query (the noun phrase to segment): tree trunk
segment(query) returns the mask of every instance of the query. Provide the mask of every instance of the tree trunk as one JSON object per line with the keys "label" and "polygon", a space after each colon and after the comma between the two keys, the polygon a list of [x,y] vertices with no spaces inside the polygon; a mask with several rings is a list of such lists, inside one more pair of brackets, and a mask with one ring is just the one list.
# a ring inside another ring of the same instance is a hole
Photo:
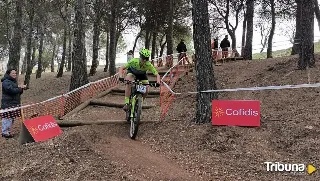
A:
{"label": "tree trunk", "polygon": [[245,11],[244,16],[243,24],[242,37],[241,51],[241,55],[243,58],[244,54],[246,41],[245,37],[246,39],[246,32],[247,26],[246,28],[247,24],[247,15]]}
{"label": "tree trunk", "polygon": [[115,47],[115,51],[117,54],[117,48],[119,40],[121,33],[121,32],[116,31],[116,38],[115,43],[116,41],[115,45],[114,49]]}
{"label": "tree trunk", "polygon": [[237,39],[236,38],[235,31],[228,31],[232,42],[231,45],[232,50],[236,51],[237,49],[236,50],[236,45]]}
{"label": "tree trunk", "polygon": [[37,46],[37,42],[34,38],[32,45],[32,49],[31,64],[32,66],[31,71],[31,75],[32,73],[33,68],[36,64],[35,56],[36,54]]}
{"label": "tree trunk", "polygon": [[239,22],[238,19],[240,12],[243,8],[243,4],[244,0],[240,0],[240,4],[237,7],[235,14],[235,18],[236,22],[235,21],[235,26],[233,26],[231,25],[229,20],[230,10],[230,0],[227,0],[227,2],[225,4],[226,7],[225,16],[223,16],[225,25],[228,33],[230,35],[232,43],[231,46],[232,50],[236,52],[237,55],[238,53],[236,47],[237,46],[236,41],[237,43],[236,34],[235,36],[236,32]]}
{"label": "tree trunk", "polygon": [[159,48],[160,47],[156,46],[156,51],[155,53],[158,57],[159,53]]}
{"label": "tree trunk", "polygon": [[74,39],[74,43],[73,56],[72,58],[74,62],[72,66],[72,72],[70,86],[70,91],[82,86],[88,83],[87,70],[87,66],[85,50],[85,20],[86,16],[85,5],[85,0],[78,0],[76,1],[75,10],[75,18]]}
{"label": "tree trunk", "polygon": [[25,49],[25,53],[22,64],[21,70],[21,74],[25,74],[26,73],[27,65],[27,49]]}
{"label": "tree trunk", "polygon": [[11,16],[12,6],[11,8],[12,4],[14,3],[8,0],[6,0],[4,1],[5,5],[4,13],[5,29],[5,35],[7,42],[7,45],[6,45],[2,45],[5,47],[6,50],[8,44],[10,48],[11,43],[12,44],[11,40],[12,42],[12,27],[11,20],[12,20]]}
{"label": "tree trunk", "polygon": [[173,54],[173,21],[174,7],[173,0],[169,0],[169,11],[167,16],[168,20],[168,26],[166,34],[167,50],[167,55],[169,55]]}
{"label": "tree trunk", "polygon": [[162,57],[164,50],[166,42],[167,41],[163,42],[166,35],[164,34],[163,34],[160,39],[159,41],[160,51],[158,55],[158,57]]}
{"label": "tree trunk", "polygon": [[34,12],[34,6],[32,1],[29,1],[30,10],[29,15],[29,31],[27,37],[27,71],[25,77],[24,84],[26,85],[26,89],[30,88],[29,87],[30,82],[30,78],[32,71],[33,65],[31,61],[31,52],[32,40],[33,30]]}
{"label": "tree trunk", "polygon": [[[164,52],[165,45],[167,44],[167,40],[166,40],[162,43],[160,43],[160,50],[159,57],[162,57]],[[164,34],[164,36],[165,36],[165,35]],[[162,41],[161,40],[161,42],[162,42]]]}
{"label": "tree trunk", "polygon": [[59,68],[58,73],[56,77],[58,78],[63,76],[64,68],[65,64],[66,52],[67,48],[67,44],[68,28],[68,23],[67,18],[65,18],[64,27],[63,43],[63,48],[62,57]]}
{"label": "tree trunk", "polygon": [[272,44],[274,33],[275,33],[276,19],[275,8],[275,4],[274,0],[270,0],[271,8],[271,13],[272,19],[271,24],[271,28],[268,40],[267,57],[268,58],[272,58],[272,50],[273,42]]}
{"label": "tree trunk", "polygon": [[98,61],[99,55],[99,47],[100,35],[100,31],[101,17],[102,19],[101,13],[103,13],[99,10],[101,10],[101,4],[102,6],[101,0],[97,0],[95,3],[94,12],[95,10],[95,19],[93,27],[94,34],[93,35],[93,56],[92,63],[89,75],[91,76],[95,75],[95,74],[97,70],[96,70],[99,64],[99,59]]}
{"label": "tree trunk", "polygon": [[[263,25],[260,26],[261,34],[261,42],[260,40],[262,47],[260,51],[261,54],[267,46],[270,35],[270,33],[271,29],[268,30],[266,34],[264,34],[265,29],[264,29]],[[272,41],[270,42],[272,43]],[[272,46],[272,44],[270,45]]]}
{"label": "tree trunk", "polygon": [[165,41],[162,45],[161,43],[160,50],[159,57],[162,57],[164,52],[165,44],[166,46],[167,42],[165,39]]}
{"label": "tree trunk", "polygon": [[93,39],[93,56],[92,63],[89,75],[91,76],[95,75],[97,67],[98,67],[98,62],[99,46],[100,29],[100,14],[97,14],[96,17],[96,19],[94,23],[94,27],[93,32],[94,30]]}
{"label": "tree trunk", "polygon": [[320,29],[320,11],[319,7],[318,0],[314,0],[314,6],[316,7],[314,7],[316,19],[317,19],[319,31]]}
{"label": "tree trunk", "polygon": [[141,30],[137,35],[135,39],[134,44],[132,50],[134,53],[138,39],[140,38],[142,33],[141,34]]}
{"label": "tree trunk", "polygon": [[41,78],[41,74],[43,70],[42,63],[43,46],[44,40],[44,32],[45,24],[44,26],[43,22],[41,22],[42,24],[41,23],[40,34],[40,44],[39,49],[38,64],[38,69],[36,74],[36,78]]}
{"label": "tree trunk", "polygon": [[301,19],[302,34],[304,35],[301,42],[301,50],[299,54],[299,57],[298,68],[303,70],[314,65],[313,56],[314,58],[314,48],[313,44],[314,38],[314,2],[309,0],[301,0],[302,5],[303,3],[304,8],[302,8]]}
{"label": "tree trunk", "polygon": [[246,42],[244,56],[243,56],[245,60],[252,60],[252,50],[253,32],[253,27],[254,9],[254,0],[247,0],[247,19],[247,25]]}
{"label": "tree trunk", "polygon": [[13,38],[10,45],[9,54],[9,60],[7,66],[8,70],[10,68],[15,68],[18,73],[19,71],[20,53],[21,48],[22,36],[22,17],[23,13],[22,11],[23,1],[19,0],[15,0],[15,6],[16,12],[14,25],[14,29]]}
{"label": "tree trunk", "polygon": [[107,34],[106,49],[106,64],[104,70],[104,72],[108,72],[109,63],[109,59],[110,45],[110,38],[109,34],[110,34],[108,30]]}
{"label": "tree trunk", "polygon": [[232,50],[235,50],[236,52],[236,42],[237,40],[235,34],[236,29],[232,29],[228,26],[230,25],[227,26],[227,31],[230,36],[231,40],[231,46]]}
{"label": "tree trunk", "polygon": [[71,71],[72,65],[72,34],[71,25],[69,25],[68,40],[68,61],[67,70],[68,72]]}
{"label": "tree trunk", "polygon": [[111,13],[110,34],[110,64],[109,71],[111,76],[116,74],[115,60],[116,58],[116,44],[117,46],[116,37],[116,26],[117,14],[116,16],[117,2],[118,4],[117,0],[113,0]]}
{"label": "tree trunk", "polygon": [[151,59],[154,59],[155,58],[156,50],[156,46],[157,34],[158,34],[155,30],[152,34],[152,46]]}
{"label": "tree trunk", "polygon": [[151,32],[149,27],[147,27],[146,30],[145,44],[145,48],[148,49],[150,48],[150,36]]}
{"label": "tree trunk", "polygon": [[54,61],[56,54],[55,50],[56,52],[56,42],[54,39],[53,46],[52,54],[51,63],[51,72],[54,72]]}
{"label": "tree trunk", "polygon": [[[209,23],[208,4],[207,0],[192,0],[193,10],[192,8],[193,28],[193,35],[195,51],[196,64],[197,92],[216,89],[216,85],[215,81],[213,68],[212,61],[211,57],[212,57],[210,41],[210,30]],[[217,98],[217,94],[213,93],[198,93],[197,96],[197,107],[195,121],[197,123],[207,123],[211,122],[212,112],[211,104],[212,100]]]}
{"label": "tree trunk", "polygon": [[300,53],[301,40],[302,36],[302,8],[302,0],[295,0],[297,5],[296,14],[296,30],[294,39],[294,43],[292,49],[291,55],[295,55]]}

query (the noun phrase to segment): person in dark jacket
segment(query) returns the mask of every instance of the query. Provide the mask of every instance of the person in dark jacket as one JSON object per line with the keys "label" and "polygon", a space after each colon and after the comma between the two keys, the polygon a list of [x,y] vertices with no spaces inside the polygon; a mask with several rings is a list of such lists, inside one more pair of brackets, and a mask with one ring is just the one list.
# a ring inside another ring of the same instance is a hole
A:
{"label": "person in dark jacket", "polygon": [[[179,54],[178,59],[179,62],[183,57],[186,57],[187,47],[186,49],[186,44],[185,44],[183,39],[182,38],[180,42],[177,46],[176,49]],[[189,62],[187,59],[188,63],[189,63]]]}
{"label": "person in dark jacket", "polygon": [[[1,109],[6,109],[15,107],[20,106],[21,102],[21,97],[20,97],[23,92],[23,89],[27,86],[23,85],[18,86],[17,81],[17,73],[15,69],[8,69],[5,74],[3,78],[1,79],[2,85],[2,94]],[[19,110],[17,111],[18,110],[14,111],[4,112],[1,114],[2,118],[2,137],[8,138],[12,138],[13,137],[10,132],[10,129],[13,123],[15,118],[19,112]],[[4,111],[6,110],[1,110]]]}
{"label": "person in dark jacket", "polygon": [[230,41],[228,39],[228,35],[225,35],[225,38],[221,41],[220,46],[223,52],[222,55],[224,56],[221,58],[226,58],[228,55],[228,49],[230,46]]}
{"label": "person in dark jacket", "polygon": [[217,36],[214,40],[214,49],[217,50],[218,50],[218,46],[219,46],[218,42],[218,38]]}
{"label": "person in dark jacket", "polygon": [[183,39],[182,39],[178,45],[177,44],[176,50],[179,52],[177,53],[187,52],[187,49]]}

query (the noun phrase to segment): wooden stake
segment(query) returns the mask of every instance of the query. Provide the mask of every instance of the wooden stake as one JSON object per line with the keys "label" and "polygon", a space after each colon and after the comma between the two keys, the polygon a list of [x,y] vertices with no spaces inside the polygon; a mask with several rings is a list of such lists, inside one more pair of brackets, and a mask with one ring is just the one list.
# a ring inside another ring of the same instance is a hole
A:
{"label": "wooden stake", "polygon": [[31,143],[31,142],[35,142],[33,138],[24,124],[25,119],[23,110],[22,108],[20,109],[21,113],[21,121],[22,119],[21,129],[19,137],[19,140],[20,144]]}

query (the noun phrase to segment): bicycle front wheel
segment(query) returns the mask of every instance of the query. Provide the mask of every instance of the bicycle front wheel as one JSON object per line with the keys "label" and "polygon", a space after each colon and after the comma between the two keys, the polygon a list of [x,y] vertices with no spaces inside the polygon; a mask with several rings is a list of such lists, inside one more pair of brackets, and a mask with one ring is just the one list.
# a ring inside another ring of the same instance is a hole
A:
{"label": "bicycle front wheel", "polygon": [[133,117],[131,118],[130,133],[130,137],[131,139],[135,139],[138,131],[140,120],[140,118],[142,110],[142,97],[141,95],[137,95],[137,96],[133,112]]}

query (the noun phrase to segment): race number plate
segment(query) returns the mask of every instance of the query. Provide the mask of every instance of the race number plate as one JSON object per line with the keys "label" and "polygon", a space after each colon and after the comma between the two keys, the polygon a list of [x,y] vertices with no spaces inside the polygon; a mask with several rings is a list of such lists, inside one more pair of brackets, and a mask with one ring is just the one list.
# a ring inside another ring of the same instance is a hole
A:
{"label": "race number plate", "polygon": [[143,94],[146,93],[146,86],[142,85],[137,85],[137,91],[143,93]]}

